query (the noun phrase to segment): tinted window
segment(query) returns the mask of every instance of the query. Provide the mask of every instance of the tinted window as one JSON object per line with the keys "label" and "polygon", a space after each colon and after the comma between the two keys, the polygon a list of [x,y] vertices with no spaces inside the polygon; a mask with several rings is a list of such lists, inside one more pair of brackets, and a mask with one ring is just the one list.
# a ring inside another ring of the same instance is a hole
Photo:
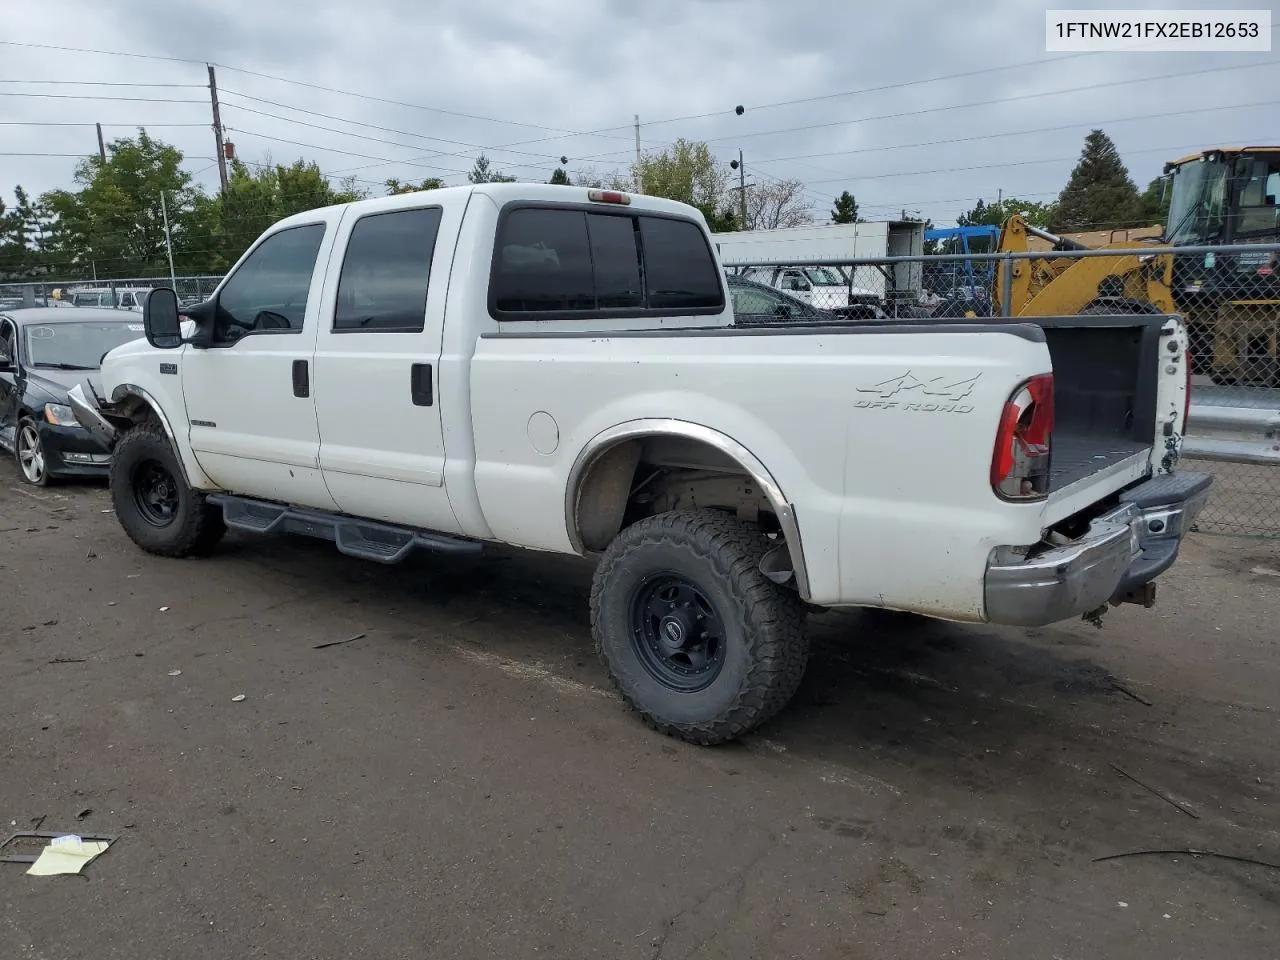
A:
{"label": "tinted window", "polygon": [[614,216],[591,214],[587,217],[597,309],[643,307],[644,294],[641,283],[639,252],[635,236],[634,218],[627,216]]}
{"label": "tinted window", "polygon": [[633,317],[643,311],[674,313],[685,311],[716,312],[724,305],[719,273],[701,227],[692,222],[625,213],[520,207],[507,213],[501,223],[491,282],[492,306],[496,313],[537,315],[573,311],[628,310]]}
{"label": "tinted window", "polygon": [[436,208],[392,212],[362,217],[353,228],[343,263],[338,290],[334,330],[391,330],[419,332],[424,329],[425,308],[431,262],[441,217],[441,209]]}
{"label": "tinted window", "polygon": [[723,295],[717,269],[703,232],[694,222],[642,216],[639,220],[643,246],[648,302],[651,308],[677,310],[694,310],[720,307],[723,303]]}
{"label": "tinted window", "polygon": [[583,211],[534,209],[516,209],[506,218],[500,235],[494,281],[497,310],[511,312],[541,312],[594,309],[595,300],[586,215]]}
{"label": "tinted window", "polygon": [[218,332],[225,336],[228,330],[288,329],[302,330],[310,285],[325,228],[322,223],[286,229],[269,237],[258,246],[228,280],[218,297]]}

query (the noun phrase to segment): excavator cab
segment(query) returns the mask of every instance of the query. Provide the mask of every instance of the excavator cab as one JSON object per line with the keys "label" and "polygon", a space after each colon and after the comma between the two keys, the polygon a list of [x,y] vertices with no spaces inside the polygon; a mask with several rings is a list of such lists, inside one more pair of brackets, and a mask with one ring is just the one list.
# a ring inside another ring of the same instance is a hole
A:
{"label": "excavator cab", "polygon": [[[993,312],[1017,317],[1094,313],[1177,312],[1187,320],[1194,372],[1210,374],[1217,383],[1280,386],[1280,257],[1260,246],[1280,243],[1280,146],[1209,149],[1168,163],[1164,169],[1171,206],[1161,236],[1089,244],[1071,235],[1059,236],[1030,225],[1019,214],[1009,218],[1001,229],[999,252],[1032,251],[1034,237],[1054,251],[1114,250],[1114,256],[1013,260],[1011,278],[1004,277],[1011,264],[1000,262],[992,287]],[[1142,250],[1150,246],[1193,248],[1224,246],[1237,249],[1153,255]],[[1008,294],[1007,312],[1002,301]]]}
{"label": "excavator cab", "polygon": [[1280,265],[1273,250],[1258,250],[1258,245],[1280,243],[1280,147],[1213,148],[1169,163],[1164,168],[1171,190],[1169,211],[1163,241],[1173,247],[1223,245],[1238,248],[1225,252],[1175,254],[1172,293],[1180,313],[1186,317],[1191,332],[1197,372],[1209,373],[1220,384],[1249,383],[1280,387]]}

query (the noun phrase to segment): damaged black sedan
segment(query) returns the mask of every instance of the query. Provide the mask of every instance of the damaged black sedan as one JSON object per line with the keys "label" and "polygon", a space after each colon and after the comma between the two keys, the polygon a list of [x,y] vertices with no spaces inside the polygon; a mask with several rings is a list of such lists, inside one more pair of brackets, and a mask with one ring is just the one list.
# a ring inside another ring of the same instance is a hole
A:
{"label": "damaged black sedan", "polygon": [[102,357],[114,347],[144,336],[140,315],[129,311],[91,308],[64,309],[28,308],[0,312],[0,446],[14,455],[22,480],[40,487],[58,478],[78,476],[106,476],[110,461],[110,452],[78,424],[68,404],[67,390],[87,377],[95,384]]}

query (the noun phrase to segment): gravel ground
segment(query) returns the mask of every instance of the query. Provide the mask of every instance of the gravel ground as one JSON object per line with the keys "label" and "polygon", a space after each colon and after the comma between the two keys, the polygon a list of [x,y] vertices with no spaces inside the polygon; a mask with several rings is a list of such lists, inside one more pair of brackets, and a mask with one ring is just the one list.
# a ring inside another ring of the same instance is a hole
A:
{"label": "gravel ground", "polygon": [[1280,864],[1277,743],[1280,719],[1280,543],[1197,535],[1163,583],[1156,609],[1117,608],[1100,631],[1080,623],[1030,631],[952,625],[872,612],[814,617],[815,655],[803,689],[781,717],[740,744],[699,750],[651,733],[617,702],[590,648],[584,563],[504,551],[464,565],[431,557],[392,569],[344,558],[319,541],[230,537],[209,560],[164,561],[139,553],[121,532],[98,485],[26,489],[0,464],[0,564],[3,580],[0,815],[9,824],[120,835],[82,877],[32,878],[18,865],[0,863],[0,958],[309,958],[1029,958],[1275,958],[1280,928],[1280,869],[1188,853],[1095,859],[1136,850],[1198,849]]}

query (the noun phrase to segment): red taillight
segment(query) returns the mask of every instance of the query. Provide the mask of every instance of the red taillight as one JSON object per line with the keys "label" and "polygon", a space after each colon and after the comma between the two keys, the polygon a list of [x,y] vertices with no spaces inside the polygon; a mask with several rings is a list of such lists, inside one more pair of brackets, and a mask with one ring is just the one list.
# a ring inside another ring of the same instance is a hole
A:
{"label": "red taillight", "polygon": [[1180,431],[1183,436],[1187,435],[1190,408],[1191,404],[1192,370],[1192,354],[1189,348],[1185,355],[1185,385],[1186,389],[1184,401],[1184,417],[1180,427]]}
{"label": "red taillight", "polygon": [[631,203],[631,198],[626,194],[621,192],[591,189],[588,193],[588,199],[593,202],[627,205]]}
{"label": "red taillight", "polygon": [[1030,379],[1020,386],[1004,406],[992,458],[990,479],[993,490],[1001,497],[1014,500],[1038,499],[1047,495],[1052,434],[1054,426],[1054,395],[1052,374],[1045,374]]}

